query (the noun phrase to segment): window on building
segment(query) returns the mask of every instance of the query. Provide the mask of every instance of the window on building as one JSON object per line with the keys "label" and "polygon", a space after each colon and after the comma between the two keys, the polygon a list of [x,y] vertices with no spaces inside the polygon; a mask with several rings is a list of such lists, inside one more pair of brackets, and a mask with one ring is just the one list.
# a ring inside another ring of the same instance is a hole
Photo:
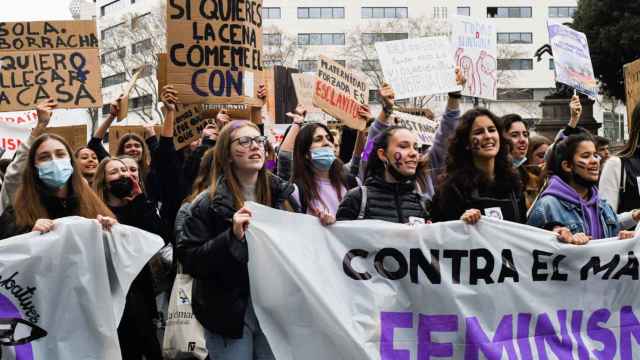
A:
{"label": "window on building", "polygon": [[146,39],[132,44],[132,54],[137,54],[142,52],[148,50],[152,49],[152,44],[151,39]]}
{"label": "window on building", "polygon": [[298,35],[298,45],[345,45],[345,33],[302,33]]}
{"label": "window on building", "polygon": [[380,102],[378,96],[378,89],[369,89],[369,104],[379,104]]}
{"label": "window on building", "polygon": [[101,62],[104,63],[108,63],[114,61],[118,59],[124,59],[126,56],[126,47],[122,47],[117,49],[106,52],[101,55]]}
{"label": "window on building", "polygon": [[279,7],[263,7],[262,10],[262,15],[263,19],[281,19],[281,8]]}
{"label": "window on building", "polygon": [[297,11],[299,19],[320,19],[343,18],[345,17],[344,7],[298,7]]}
{"label": "window on building", "polygon": [[497,42],[500,44],[529,44],[533,43],[532,38],[532,33],[528,32],[522,32],[524,33],[516,32],[497,32]]}
{"label": "window on building", "polygon": [[446,6],[434,6],[433,9],[433,18],[436,19],[447,19],[447,15],[448,9]]}
{"label": "window on building", "polygon": [[144,25],[146,20],[150,17],[151,13],[149,12],[139,16],[133,17],[131,21],[131,25],[132,29],[137,29]]}
{"label": "window on building", "polygon": [[110,13],[122,7],[122,5],[121,0],[115,0],[113,1],[108,3],[100,7],[100,13],[101,17],[103,17]]}
{"label": "window on building", "polygon": [[408,39],[408,33],[362,33],[362,42],[365,44],[373,44],[377,42],[391,41],[396,40],[403,40]]}
{"label": "window on building", "polygon": [[510,101],[517,100],[534,100],[534,93],[533,89],[519,88],[497,88],[497,100],[506,100]]}
{"label": "window on building", "polygon": [[408,7],[361,7],[361,18],[372,18],[374,19],[379,18],[408,18]]}
{"label": "window on building", "polygon": [[280,46],[281,44],[281,34],[279,33],[264,33],[263,36],[263,44],[266,46]]}
{"label": "window on building", "polygon": [[317,72],[318,68],[318,61],[316,60],[299,60],[298,63],[298,69],[302,72]]}
{"label": "window on building", "polygon": [[129,107],[132,109],[138,109],[149,106],[153,105],[153,100],[152,95],[148,94],[146,94],[141,96],[129,99]]}
{"label": "window on building", "polygon": [[532,16],[532,7],[487,7],[487,17],[494,18],[527,18]]}
{"label": "window on building", "polygon": [[110,106],[112,105],[108,104],[104,104],[102,107],[102,115],[106,115],[110,113]]}
{"label": "window on building", "polygon": [[110,76],[106,77],[102,79],[102,87],[104,88],[115,85],[123,83],[126,81],[126,74],[123,72]]}
{"label": "window on building", "polygon": [[120,23],[104,29],[101,32],[101,40],[105,40],[110,38],[114,36],[118,31],[122,30],[125,25],[124,21],[123,23]]}
{"label": "window on building", "polygon": [[468,16],[472,15],[471,14],[470,11],[470,7],[457,7],[457,15]]}
{"label": "window on building", "polygon": [[549,17],[552,18],[573,18],[577,9],[577,7],[549,7]]}
{"label": "window on building", "polygon": [[498,59],[498,70],[533,70],[533,59]]}
{"label": "window on building", "polygon": [[334,59],[332,60],[344,67],[346,67],[346,60],[336,59]]}
{"label": "window on building", "polygon": [[555,66],[554,61],[553,59],[549,59],[549,70],[555,70]]}

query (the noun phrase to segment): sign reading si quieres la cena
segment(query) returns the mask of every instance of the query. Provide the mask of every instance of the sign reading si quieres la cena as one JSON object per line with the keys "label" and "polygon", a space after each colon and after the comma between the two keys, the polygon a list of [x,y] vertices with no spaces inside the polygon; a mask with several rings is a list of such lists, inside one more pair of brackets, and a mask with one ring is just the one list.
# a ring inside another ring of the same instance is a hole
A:
{"label": "sign reading si quieres la cena", "polygon": [[179,94],[179,101],[184,104],[202,103],[217,104],[246,104],[261,106],[263,102],[256,98],[257,84],[262,80],[262,0],[169,0],[167,8],[167,47],[169,60],[167,66],[167,83],[174,85]]}
{"label": "sign reading si quieres la cena", "polygon": [[0,23],[0,112],[33,109],[36,104],[50,97],[56,100],[60,108],[81,108],[102,106],[101,89],[101,76],[99,58],[99,48],[95,21],[46,21],[44,22],[28,22]]}

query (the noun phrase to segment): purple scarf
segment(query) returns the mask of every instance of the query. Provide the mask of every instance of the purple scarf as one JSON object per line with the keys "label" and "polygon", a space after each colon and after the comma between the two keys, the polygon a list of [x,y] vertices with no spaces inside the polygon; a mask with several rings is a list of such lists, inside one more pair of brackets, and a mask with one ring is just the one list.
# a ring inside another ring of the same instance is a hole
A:
{"label": "purple scarf", "polygon": [[603,226],[600,220],[598,202],[599,204],[599,197],[597,187],[591,187],[591,197],[589,200],[585,200],[569,185],[559,177],[554,175],[550,179],[548,188],[542,193],[541,197],[549,195],[553,196],[581,207],[586,234],[591,236],[594,239],[600,239],[604,238],[604,231]]}

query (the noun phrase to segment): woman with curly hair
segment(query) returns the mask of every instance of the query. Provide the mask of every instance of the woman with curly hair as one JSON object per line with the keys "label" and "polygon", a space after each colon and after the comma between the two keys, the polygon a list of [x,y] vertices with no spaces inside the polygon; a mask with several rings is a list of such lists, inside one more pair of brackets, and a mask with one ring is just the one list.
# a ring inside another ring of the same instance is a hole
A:
{"label": "woman with curly hair", "polygon": [[433,221],[445,221],[462,219],[472,223],[480,219],[481,214],[519,223],[526,223],[526,208],[520,180],[514,169],[509,153],[510,150],[500,119],[489,110],[478,108],[467,111],[462,117],[450,144],[447,162],[447,176],[434,195],[432,213]]}

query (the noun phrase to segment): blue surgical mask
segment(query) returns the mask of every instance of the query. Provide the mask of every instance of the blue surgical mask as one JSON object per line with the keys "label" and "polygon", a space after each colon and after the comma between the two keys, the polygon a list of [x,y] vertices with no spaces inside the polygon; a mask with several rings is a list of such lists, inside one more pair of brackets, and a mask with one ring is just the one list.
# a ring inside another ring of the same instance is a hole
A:
{"label": "blue surgical mask", "polygon": [[59,189],[65,185],[74,171],[69,158],[64,158],[62,159],[55,159],[44,162],[36,166],[38,170],[38,175],[41,181],[50,188]]}
{"label": "blue surgical mask", "polygon": [[514,167],[517,168],[524,164],[527,160],[527,157],[522,157],[524,158],[518,159],[513,158],[512,161]]}
{"label": "blue surgical mask", "polygon": [[310,149],[311,159],[312,163],[315,168],[321,171],[326,171],[330,169],[332,165],[336,158],[334,151],[331,147],[324,147],[320,148]]}

